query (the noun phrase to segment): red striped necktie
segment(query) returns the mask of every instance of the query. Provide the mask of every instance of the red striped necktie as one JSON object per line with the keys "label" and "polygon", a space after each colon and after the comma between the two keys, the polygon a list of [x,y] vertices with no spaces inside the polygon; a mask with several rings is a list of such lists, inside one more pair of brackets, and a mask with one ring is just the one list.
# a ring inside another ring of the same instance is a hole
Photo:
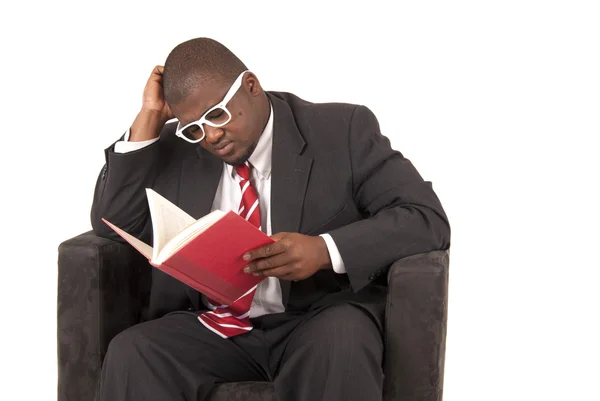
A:
{"label": "red striped necktie", "polygon": [[[239,298],[231,305],[220,305],[209,298],[208,300],[211,311],[204,312],[198,318],[201,323],[210,330],[224,338],[227,338],[246,333],[252,330],[252,324],[249,317],[251,304],[256,290],[256,285]],[[250,169],[247,163],[246,164],[235,166],[235,171],[241,177],[240,185],[242,196],[238,212],[239,215],[260,229],[261,228],[260,217],[260,213],[257,193],[250,181]]]}

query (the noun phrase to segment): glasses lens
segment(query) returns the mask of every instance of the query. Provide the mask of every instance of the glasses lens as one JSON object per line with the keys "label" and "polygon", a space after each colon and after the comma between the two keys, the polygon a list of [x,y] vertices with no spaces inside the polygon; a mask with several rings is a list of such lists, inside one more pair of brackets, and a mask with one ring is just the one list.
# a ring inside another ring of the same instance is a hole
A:
{"label": "glasses lens", "polygon": [[187,138],[191,140],[196,140],[200,138],[204,135],[202,128],[197,124],[192,124],[180,132]]}
{"label": "glasses lens", "polygon": [[220,126],[224,125],[230,121],[230,115],[226,109],[218,107],[208,113],[205,117],[208,124],[214,126]]}

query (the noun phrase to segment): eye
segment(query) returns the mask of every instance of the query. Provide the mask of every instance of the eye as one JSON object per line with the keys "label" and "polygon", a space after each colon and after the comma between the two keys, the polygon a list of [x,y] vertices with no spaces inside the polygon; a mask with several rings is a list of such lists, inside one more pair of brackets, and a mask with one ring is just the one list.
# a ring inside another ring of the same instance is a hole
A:
{"label": "eye", "polygon": [[199,125],[195,124],[194,124],[182,130],[182,134],[188,138],[189,139],[196,139],[196,136],[200,136],[203,134],[201,130]]}
{"label": "eye", "polygon": [[223,109],[218,108],[220,109],[216,109],[207,115],[206,118],[209,120],[215,120],[219,118],[223,115],[224,112]]}
{"label": "eye", "polygon": [[192,125],[185,129],[187,130],[184,130],[190,133],[194,133],[199,130],[199,126],[197,125]]}

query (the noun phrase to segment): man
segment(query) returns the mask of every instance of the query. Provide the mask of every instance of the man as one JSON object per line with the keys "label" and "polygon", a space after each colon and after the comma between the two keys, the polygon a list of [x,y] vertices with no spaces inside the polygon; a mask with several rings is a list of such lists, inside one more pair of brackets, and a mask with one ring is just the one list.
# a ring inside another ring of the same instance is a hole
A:
{"label": "man", "polygon": [[[107,162],[98,179],[92,210],[92,224],[97,235],[120,239],[101,221],[102,217],[151,244],[152,231],[144,188],[151,187],[197,219],[215,209],[234,210],[273,237],[275,244],[245,253],[248,274],[265,276],[244,308],[248,314],[222,313],[240,305],[221,306],[155,268],[146,321],[118,334],[111,343],[104,362],[98,400],[206,400],[215,382],[272,381],[279,400],[381,400],[382,386],[383,322],[387,267],[401,257],[448,247],[450,234],[447,218],[429,182],[425,182],[407,159],[391,148],[388,139],[380,133],[376,118],[366,107],[347,104],[313,104],[288,93],[264,92],[257,77],[232,53],[217,41],[199,37],[176,46],[163,66],[155,67],[144,90],[142,108],[126,135],[105,151]],[[249,328],[241,322],[248,315]],[[179,122],[166,123],[175,116]]]}

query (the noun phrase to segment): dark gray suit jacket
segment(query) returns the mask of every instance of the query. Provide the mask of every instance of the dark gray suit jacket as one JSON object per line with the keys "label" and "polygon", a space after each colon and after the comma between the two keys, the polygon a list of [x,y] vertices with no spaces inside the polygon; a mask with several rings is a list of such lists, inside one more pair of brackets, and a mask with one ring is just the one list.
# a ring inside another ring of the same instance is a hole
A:
{"label": "dark gray suit jacket", "polygon": [[[384,273],[392,262],[406,256],[449,247],[450,230],[446,215],[429,182],[424,181],[408,159],[390,147],[389,140],[380,133],[378,122],[372,112],[364,106],[337,103],[321,104],[310,103],[288,93],[268,92],[274,112],[271,197],[272,232],[298,232],[310,235],[329,233],[337,244],[348,274],[337,274],[332,271],[320,271],[308,279],[296,282],[281,281],[284,307],[289,311],[303,311],[338,302],[350,302],[368,311],[381,328],[386,290]],[[97,235],[121,241],[120,237],[101,221],[103,217],[148,243],[152,244],[152,231],[145,191],[146,186],[152,188],[195,218],[209,214],[224,163],[199,146],[187,143],[174,135],[175,123],[165,124],[159,141],[140,150],[124,154],[114,154],[112,146],[105,150],[106,163],[97,181],[91,215],[92,226]],[[203,309],[199,293],[154,268],[150,302],[146,318],[157,318],[171,311],[193,308]]]}

